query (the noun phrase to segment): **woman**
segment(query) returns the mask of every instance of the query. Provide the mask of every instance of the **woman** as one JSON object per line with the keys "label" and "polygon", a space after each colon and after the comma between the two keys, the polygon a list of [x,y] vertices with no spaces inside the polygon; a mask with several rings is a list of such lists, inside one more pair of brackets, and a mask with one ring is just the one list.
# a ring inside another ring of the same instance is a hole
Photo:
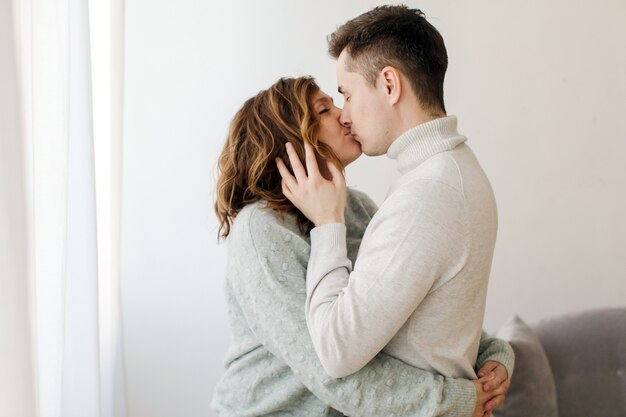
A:
{"label": "woman", "polygon": [[[212,406],[223,416],[291,415],[296,416],[363,416],[482,415],[483,407],[488,400],[494,405],[500,404],[507,385],[494,380],[492,390],[486,392],[483,385],[495,375],[489,372],[497,361],[505,365],[511,374],[512,350],[504,341],[482,337],[477,365],[488,376],[476,381],[448,378],[409,366],[383,353],[379,354],[359,372],[341,379],[328,378],[315,353],[307,329],[304,313],[306,268],[309,255],[309,232],[313,225],[281,193],[281,178],[275,163],[276,156],[288,162],[284,145],[291,143],[300,157],[304,157],[304,142],[311,145],[320,161],[328,160],[341,170],[361,155],[360,146],[338,120],[341,111],[310,77],[282,78],[268,89],[247,100],[232,121],[227,141],[220,157],[215,209],[220,223],[220,236],[228,239],[226,291],[233,340],[226,357],[226,372],[216,388]],[[354,262],[363,233],[376,209],[375,204],[361,192],[348,190],[346,220],[349,257]]]}

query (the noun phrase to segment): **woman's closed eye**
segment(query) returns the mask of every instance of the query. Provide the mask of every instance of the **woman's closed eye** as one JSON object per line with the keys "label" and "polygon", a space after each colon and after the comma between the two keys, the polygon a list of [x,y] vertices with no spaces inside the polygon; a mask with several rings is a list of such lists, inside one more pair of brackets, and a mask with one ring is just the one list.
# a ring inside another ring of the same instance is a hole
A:
{"label": "woman's closed eye", "polygon": [[328,108],[325,108],[321,109],[318,113],[319,115],[320,113],[320,115],[330,111],[330,109]]}

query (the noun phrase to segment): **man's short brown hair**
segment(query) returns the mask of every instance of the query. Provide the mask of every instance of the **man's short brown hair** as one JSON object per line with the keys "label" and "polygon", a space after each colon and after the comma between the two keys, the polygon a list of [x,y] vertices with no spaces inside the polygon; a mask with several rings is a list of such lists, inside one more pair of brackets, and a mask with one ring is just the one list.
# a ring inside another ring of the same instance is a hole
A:
{"label": "man's short brown hair", "polygon": [[447,52],[441,34],[426,19],[423,13],[418,9],[411,9],[403,5],[388,5],[377,7],[347,22],[328,37],[329,54],[336,59],[345,48],[349,54],[347,70],[359,72],[370,84],[375,85],[379,71],[386,66],[391,66],[399,70],[408,78],[412,88],[423,107],[433,113],[445,110],[443,95],[443,84],[448,62]]}

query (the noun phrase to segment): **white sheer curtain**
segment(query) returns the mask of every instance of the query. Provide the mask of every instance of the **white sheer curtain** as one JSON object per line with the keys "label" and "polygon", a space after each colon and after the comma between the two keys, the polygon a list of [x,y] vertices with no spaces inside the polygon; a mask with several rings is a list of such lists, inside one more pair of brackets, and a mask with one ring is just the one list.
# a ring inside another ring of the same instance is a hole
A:
{"label": "white sheer curtain", "polygon": [[[0,81],[2,88],[0,96],[0,252],[0,417],[125,417],[124,375],[119,304],[119,227],[121,167],[122,35],[123,10],[121,1],[109,2],[97,0],[0,0]],[[101,12],[90,21],[89,7]],[[94,142],[99,156],[94,158]]]}

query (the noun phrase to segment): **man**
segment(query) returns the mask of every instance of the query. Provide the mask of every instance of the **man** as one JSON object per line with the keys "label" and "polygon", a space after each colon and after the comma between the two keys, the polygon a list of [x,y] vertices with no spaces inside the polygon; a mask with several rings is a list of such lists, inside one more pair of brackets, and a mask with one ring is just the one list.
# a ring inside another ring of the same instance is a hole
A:
{"label": "man", "polygon": [[[483,415],[502,402],[502,395],[484,405],[485,392],[474,371],[481,332],[488,280],[496,237],[497,219],[495,200],[489,182],[463,136],[458,133],[456,117],[447,116],[443,99],[443,85],[447,64],[447,54],[442,37],[420,11],[401,6],[382,6],[365,13],[341,26],[329,39],[329,52],[337,61],[338,90],[346,99],[340,121],[349,128],[365,154],[372,156],[386,154],[397,161],[401,177],[391,185],[386,199],[367,227],[354,268],[346,255],[344,214],[346,190],[344,176],[331,164],[327,164],[333,179],[325,179],[320,173],[315,157],[308,151],[305,170],[292,148],[288,150],[295,177],[287,169],[282,161],[277,162],[283,178],[283,192],[316,226],[311,233],[311,255],[308,266],[306,316],[315,349],[326,371],[333,377],[340,378],[358,371],[381,350],[411,365],[448,376],[472,379],[466,388],[475,392],[477,401],[467,404],[466,415]],[[494,370],[507,389],[509,372],[499,363]]]}

